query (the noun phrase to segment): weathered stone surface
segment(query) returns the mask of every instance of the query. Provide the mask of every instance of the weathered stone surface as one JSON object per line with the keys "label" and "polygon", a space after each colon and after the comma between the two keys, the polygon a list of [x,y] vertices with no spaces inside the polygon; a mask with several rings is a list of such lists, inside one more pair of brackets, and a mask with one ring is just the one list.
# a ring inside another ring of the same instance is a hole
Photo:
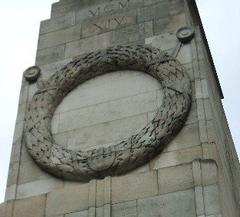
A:
{"label": "weathered stone surface", "polygon": [[163,34],[161,33],[168,32],[176,32],[176,30],[183,26],[186,26],[186,18],[184,13],[174,16],[170,16],[158,19],[159,20],[155,20],[154,25],[154,35]]}
{"label": "weathered stone surface", "polygon": [[148,21],[150,22],[146,22],[135,25],[130,26],[120,29],[113,31],[110,43],[112,45],[125,44],[129,44],[137,41],[144,40],[144,39],[153,35],[153,25],[152,21]]}
{"label": "weathered stone surface", "polygon": [[202,179],[203,185],[209,185],[216,184],[218,180],[218,168],[216,162],[213,160],[205,160],[201,162],[202,175]]}
{"label": "weathered stone surface", "polygon": [[31,197],[26,199],[18,200],[15,201],[14,206],[13,217],[45,217],[45,211],[46,195],[40,195],[42,196]]}
{"label": "weathered stone surface", "polygon": [[104,33],[99,35],[87,38],[72,42],[66,44],[66,47],[65,58],[73,57],[79,55],[85,54],[89,52],[95,51],[97,50],[106,48],[111,45],[110,41],[111,33]]}
{"label": "weathered stone surface", "polygon": [[194,147],[188,148],[176,151],[174,151],[163,153],[150,162],[151,168],[156,169],[173,166],[175,166],[179,164],[187,163],[192,161],[195,159],[202,158],[202,151],[200,146],[196,146]]}
{"label": "weathered stone surface", "polygon": [[112,204],[136,199],[141,198],[152,196],[158,194],[157,178],[157,174],[154,170],[154,172],[151,172],[133,175],[129,175],[120,177],[116,177],[112,179]]}
{"label": "weathered stone surface", "polygon": [[164,151],[166,151],[165,152],[178,150],[186,148],[200,145],[199,130],[198,124],[196,123],[192,124],[189,124],[184,126],[183,128],[172,142],[169,143],[169,144]]}
{"label": "weathered stone surface", "polygon": [[17,183],[17,179],[19,167],[19,163],[17,161],[16,163],[10,164],[9,169],[7,184],[7,186],[10,186]]}
{"label": "weathered stone surface", "polygon": [[25,183],[30,182],[37,180],[40,180],[52,178],[52,176],[47,173],[39,168],[34,162],[34,161],[30,159],[31,160],[27,161],[21,162],[19,170],[18,184],[20,184],[20,185]]}
{"label": "weathered stone surface", "polygon": [[75,212],[63,215],[65,216],[63,217],[88,217],[88,210],[85,211]]}
{"label": "weathered stone surface", "polygon": [[205,99],[209,97],[208,89],[208,85],[206,80],[204,79],[200,79],[202,80],[197,80],[195,81],[196,87],[196,98],[199,99]]}
{"label": "weathered stone surface", "polygon": [[149,21],[154,19],[158,19],[164,17],[166,17],[169,13],[169,3],[167,1],[163,1],[156,4],[153,4],[149,6],[139,9],[138,14],[138,22],[144,22]]}
{"label": "weathered stone surface", "polygon": [[14,200],[16,197],[17,188],[17,184],[13,184],[15,185],[12,185],[6,188],[5,195],[4,201],[5,199],[5,201]]}
{"label": "weathered stone surface", "polygon": [[129,201],[131,202],[127,202],[115,204],[112,207],[112,216],[115,217],[137,217],[137,206],[136,201]]}
{"label": "weathered stone surface", "polygon": [[144,199],[139,199],[137,204],[138,208],[138,216],[141,217],[155,217],[159,216],[164,217],[191,217],[196,216],[194,201],[194,194],[193,190],[188,190],[186,191],[181,191],[158,196]]}
{"label": "weathered stone surface", "polygon": [[6,215],[6,205],[8,204],[4,203],[1,203],[0,206],[0,217],[5,217]]}
{"label": "weathered stone surface", "polygon": [[62,214],[66,213],[75,212],[83,210],[88,209],[88,185],[86,184],[84,185],[67,187],[62,189],[51,192],[47,195],[46,210],[46,217]]}
{"label": "weathered stone surface", "polygon": [[216,185],[212,185],[206,186],[204,188],[204,201],[206,213],[207,215],[218,214],[220,212],[219,201],[220,203],[219,194],[218,186],[215,184]]}
{"label": "weathered stone surface", "polygon": [[80,39],[81,27],[81,25],[75,25],[75,26],[65,29],[52,32],[45,34],[39,36],[39,40],[38,47],[39,50],[57,46],[58,45],[65,44],[65,43],[73,41],[78,40]]}
{"label": "weathered stone surface", "polygon": [[0,204],[0,217],[12,217],[13,215],[12,216],[13,212],[13,208],[14,202],[12,201],[8,201],[10,202],[5,202]]}
{"label": "weathered stone surface", "polygon": [[[123,98],[136,97],[144,95],[148,98],[147,92],[151,92],[156,91],[162,87],[157,80],[150,76],[145,73],[141,72],[128,70],[124,71],[120,71],[111,73],[104,75],[99,76],[88,81],[77,87],[66,96],[61,103],[56,109],[55,114],[61,113],[82,108],[99,104],[103,104],[108,102],[120,100]],[[162,92],[161,90],[157,92],[157,102],[160,107],[162,100]],[[142,99],[145,101],[146,99]]]}
{"label": "weathered stone surface", "polygon": [[53,191],[51,190],[57,189],[63,187],[63,183],[61,180],[53,178],[48,178],[50,179],[39,180],[31,182],[29,182],[24,184],[18,185],[17,192],[17,196],[16,196],[18,199],[31,197],[34,196],[47,193]]}
{"label": "weathered stone surface", "polygon": [[192,168],[191,164],[185,164],[178,166],[174,167],[159,169],[158,172],[158,177],[159,193],[161,194],[178,191],[182,191],[183,190],[192,188],[194,185],[193,181]]}
{"label": "weathered stone surface", "polygon": [[172,33],[166,32],[168,33],[163,33],[160,35],[147,38],[146,37],[145,43],[163,50],[171,50],[175,48],[178,42],[177,38],[176,37],[175,33],[171,32]]}
{"label": "weathered stone surface", "polygon": [[60,45],[58,46],[49,48],[37,51],[36,64],[38,65],[42,65],[47,64],[64,59],[65,53],[65,45]]}
{"label": "weathered stone surface", "polygon": [[68,13],[72,11],[75,11],[80,6],[77,1],[74,1],[70,2],[57,2],[53,4],[52,3],[51,17],[54,18],[63,16]]}
{"label": "weathered stone surface", "polygon": [[71,13],[68,13],[64,16],[53,19],[51,19],[45,20],[41,22],[40,30],[40,34],[43,34],[62,29],[65,29],[70,27],[74,25],[75,23],[75,13],[73,12],[69,12]]}
{"label": "weathered stone surface", "polygon": [[[143,128],[147,123],[147,113],[138,115],[122,119],[104,123],[102,123],[95,125],[81,128],[66,132],[65,133],[57,134],[57,137],[54,137],[56,141],[72,150],[77,150],[81,149],[86,150],[90,148],[108,147],[117,143],[125,139],[134,134],[138,133],[142,126]],[[123,129],[120,132],[119,129]],[[90,136],[94,134],[94,137]]]}
{"label": "weathered stone surface", "polygon": [[[157,109],[158,105],[156,99],[156,91],[148,92],[144,94],[139,95],[120,99],[92,106],[88,106],[88,107],[70,111],[64,113],[60,113],[58,124],[58,131],[61,132],[67,131],[97,124],[122,119],[129,117],[138,115],[143,114],[152,109]],[[58,120],[55,120],[56,125]]]}

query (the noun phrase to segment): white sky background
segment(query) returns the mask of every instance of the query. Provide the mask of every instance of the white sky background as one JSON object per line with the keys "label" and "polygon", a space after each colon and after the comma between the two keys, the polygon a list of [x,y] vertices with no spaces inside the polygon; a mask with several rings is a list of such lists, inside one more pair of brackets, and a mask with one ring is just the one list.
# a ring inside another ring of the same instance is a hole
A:
{"label": "white sky background", "polygon": [[[8,171],[8,167],[14,128],[17,111],[17,107],[22,76],[23,71],[30,66],[34,65],[40,21],[49,18],[50,14],[51,4],[58,0],[43,0],[39,1],[27,0],[12,0],[10,1],[0,0],[0,24],[1,28],[0,39],[0,79],[1,83],[0,88],[0,204],[4,199],[4,195]],[[240,156],[240,102],[239,98],[240,86],[240,27],[239,23],[240,19],[240,0],[197,0],[198,5],[206,33],[217,71],[223,91],[225,99],[223,100],[224,106],[238,153]]]}

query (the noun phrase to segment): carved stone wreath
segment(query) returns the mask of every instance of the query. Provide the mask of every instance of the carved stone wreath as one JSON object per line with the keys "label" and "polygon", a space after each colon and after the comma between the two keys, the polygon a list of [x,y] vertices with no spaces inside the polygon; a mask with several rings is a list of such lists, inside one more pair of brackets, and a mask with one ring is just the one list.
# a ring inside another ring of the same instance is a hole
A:
{"label": "carved stone wreath", "polygon": [[[164,147],[176,134],[180,130],[186,119],[191,103],[191,87],[189,78],[184,68],[177,60],[158,49],[148,46],[136,45],[138,46],[119,46],[111,47],[105,50],[90,53],[82,57],[76,58],[50,77],[38,91],[34,94],[27,113],[24,134],[25,143],[28,151],[37,164],[42,168],[55,176],[71,180],[89,181],[94,178],[102,178],[106,176],[119,175],[134,169],[144,164],[161,152]],[[144,72],[152,76],[160,82],[163,88],[163,102],[154,117],[140,132],[121,142],[109,147],[101,147],[94,149],[74,151],[63,147],[54,141],[51,131],[51,121],[55,110],[65,96],[76,87],[86,81],[100,75],[121,70],[135,70]]]}

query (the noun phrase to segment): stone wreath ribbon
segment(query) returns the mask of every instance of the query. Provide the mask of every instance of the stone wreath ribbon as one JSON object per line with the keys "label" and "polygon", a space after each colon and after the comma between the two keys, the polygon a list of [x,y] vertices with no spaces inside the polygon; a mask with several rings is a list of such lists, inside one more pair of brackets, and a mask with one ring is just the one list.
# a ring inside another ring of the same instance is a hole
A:
{"label": "stone wreath ribbon", "polygon": [[[56,176],[64,179],[73,180],[88,181],[94,178],[103,178],[107,176],[119,175],[132,170],[144,164],[160,153],[164,147],[176,134],[182,127],[188,114],[191,103],[191,86],[189,78],[184,68],[177,60],[158,49],[148,46],[138,45],[136,46],[117,46],[108,48],[104,50],[93,52],[81,57],[76,58],[61,69],[53,74],[37,91],[34,95],[31,101],[26,115],[24,131],[24,138],[27,149],[29,153],[37,164],[43,169]],[[100,75],[120,70],[137,70],[149,74],[159,81],[163,88],[163,100],[162,104],[158,109],[153,119],[142,129],[138,133],[119,143],[106,147],[101,147],[93,149],[74,151],[63,147],[54,141],[51,131],[51,122],[55,109],[61,102],[66,95],[76,87],[86,81]]]}

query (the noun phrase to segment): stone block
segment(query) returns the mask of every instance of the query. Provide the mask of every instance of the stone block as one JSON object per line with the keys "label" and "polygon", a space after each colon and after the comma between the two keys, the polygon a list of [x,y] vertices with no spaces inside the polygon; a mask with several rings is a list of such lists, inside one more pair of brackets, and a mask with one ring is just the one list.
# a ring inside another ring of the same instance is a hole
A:
{"label": "stone block", "polygon": [[198,186],[194,188],[195,192],[195,198],[196,208],[196,212],[197,216],[205,216],[205,210],[204,201],[203,194],[203,190],[202,186]]}
{"label": "stone block", "polygon": [[157,179],[157,173],[155,171],[133,175],[129,175],[117,177],[113,177],[112,182],[112,202],[113,204],[125,201],[128,201],[141,198],[148,197],[155,195],[158,193]]}
{"label": "stone block", "polygon": [[158,196],[144,199],[139,199],[137,204],[138,210],[138,216],[141,217],[159,217],[157,216],[166,217],[191,217],[196,216],[195,206],[194,201],[194,194],[193,190],[189,190],[185,191],[181,191]]}
{"label": "stone block", "polygon": [[96,210],[96,217],[104,217],[104,208],[102,207],[97,207]]}
{"label": "stone block", "polygon": [[[106,74],[92,79],[80,85],[72,91],[65,97],[60,105],[56,108],[55,114],[90,106],[93,105],[104,103],[115,100],[118,100],[122,98],[131,97],[149,92],[158,91],[156,90],[161,89],[161,85],[154,78],[150,76],[145,73],[134,71],[129,70],[125,70]],[[157,101],[158,105],[161,105],[162,99],[162,93],[160,90],[157,95]]]}
{"label": "stone block", "polygon": [[52,177],[53,178],[41,180],[30,182],[24,184],[18,185],[17,192],[17,199],[27,198],[30,197],[43,194],[50,192],[55,189],[57,189],[63,187],[63,181],[59,179]]}
{"label": "stone block", "polygon": [[166,32],[168,33],[163,33],[160,35],[147,38],[146,37],[145,43],[157,48],[158,48],[165,51],[170,50],[172,50],[177,46],[178,42],[178,41],[176,37],[175,33],[171,32]]}
{"label": "stone block", "polygon": [[175,15],[180,14],[184,12],[185,12],[185,1],[183,0],[172,0],[168,1],[169,3],[169,9],[170,7],[169,15]]}
{"label": "stone block", "polygon": [[143,128],[147,123],[147,114],[142,114],[140,115],[134,116],[123,119],[110,122],[103,123],[87,127],[81,128],[77,130],[72,131],[68,131],[68,144],[67,144],[70,149],[76,150],[80,148],[87,149],[85,148],[95,147],[99,145],[105,146],[109,146],[113,143],[120,141],[129,137]]}
{"label": "stone block", "polygon": [[35,93],[38,89],[37,84],[36,83],[33,83],[29,84],[28,88],[29,86],[28,91],[28,96],[29,102],[31,102],[29,101],[33,99],[32,98]]}
{"label": "stone block", "polygon": [[10,160],[10,165],[12,165],[18,162],[19,162],[21,153],[22,143],[21,139],[19,138],[17,141],[13,142],[12,147],[11,155]]}
{"label": "stone block", "polygon": [[7,201],[15,199],[16,196],[17,186],[15,183],[14,185],[12,185],[6,188],[5,195],[5,196],[4,200]]}
{"label": "stone block", "polygon": [[28,82],[24,80],[26,79],[22,79],[22,83],[19,97],[19,104],[23,104],[27,103],[28,97],[27,99],[28,93],[28,87],[25,82]]}
{"label": "stone block", "polygon": [[79,2],[75,0],[75,1],[70,2],[66,2],[62,3],[63,2],[57,2],[53,4],[52,3],[51,17],[54,18],[63,16],[68,13],[70,12],[74,12],[82,5],[80,4],[79,3]]}
{"label": "stone block", "polygon": [[181,191],[192,188],[194,185],[193,181],[192,168],[191,164],[185,164],[174,167],[166,168],[165,168],[158,170],[158,177],[159,193],[162,194],[168,193],[170,192]]}
{"label": "stone block", "polygon": [[83,39],[71,42],[66,44],[66,47],[65,58],[68,58],[84,54],[101,49],[103,49],[109,47],[111,44],[110,40],[111,34],[109,31],[108,33],[104,33],[99,35]]}
{"label": "stone block", "polygon": [[10,163],[8,177],[7,182],[7,186],[9,186],[13,185],[17,183],[17,179],[19,170],[19,162],[16,162],[11,164]]}
{"label": "stone block", "polygon": [[211,142],[215,142],[217,140],[216,125],[214,120],[210,120],[206,122],[207,131],[208,141]]}
{"label": "stone block", "polygon": [[88,189],[89,187],[88,191],[89,189],[88,198],[88,206],[92,208],[96,206],[96,195],[97,185],[97,181],[94,179],[93,179],[89,182]]}
{"label": "stone block", "polygon": [[88,209],[88,184],[84,184],[77,187],[75,186],[67,187],[51,192],[47,195],[46,212],[46,217],[63,214],[66,213],[82,211],[86,209]]}
{"label": "stone block", "polygon": [[206,80],[204,79],[200,79],[202,80],[195,80],[196,92],[196,98],[199,99],[205,99],[209,97],[208,85]]}
{"label": "stone block", "polygon": [[186,18],[184,13],[181,14],[173,16],[169,16],[162,18],[159,19],[154,21],[154,35],[163,34],[161,33],[168,32],[176,32],[180,27],[185,26],[186,26]]}
{"label": "stone block", "polygon": [[97,180],[97,184],[96,197],[96,206],[99,207],[103,206],[104,204],[104,180]]}
{"label": "stone block", "polygon": [[[222,217],[222,215],[221,214],[217,214],[215,215],[210,215],[205,217]],[[200,215],[200,217],[201,217],[201,216]],[[204,217],[204,216],[203,215],[203,217]]]}
{"label": "stone block", "polygon": [[16,123],[20,123],[20,122],[24,121],[25,114],[27,110],[27,106],[26,103],[22,103],[24,104],[19,104],[18,106],[18,110],[17,114]]}
{"label": "stone block", "polygon": [[183,64],[183,65],[185,68],[192,82],[193,81],[194,81],[195,78],[194,77],[193,63],[191,62],[192,63]]}
{"label": "stone block", "polygon": [[137,206],[136,201],[129,201],[131,202],[127,202],[115,204],[112,207],[112,217],[137,217]]}
{"label": "stone block", "polygon": [[111,190],[112,186],[112,180],[111,182],[112,178],[109,176],[107,177],[105,177],[104,180],[104,189],[103,193],[104,197],[104,207],[106,204],[108,208],[108,204],[112,203],[111,202],[111,195],[112,197],[111,192],[112,194]]}
{"label": "stone block", "polygon": [[111,41],[111,45],[126,44],[128,44],[142,40],[149,37],[153,35],[153,25],[152,21],[148,21],[150,22],[145,22],[135,25],[128,26],[124,28],[123,28],[113,31]]}
{"label": "stone block", "polygon": [[217,155],[218,156],[217,152],[216,145],[215,143],[203,143],[202,145],[203,151],[203,155],[204,159],[213,159],[217,160],[218,159]]}
{"label": "stone block", "polygon": [[208,99],[203,99],[203,101],[205,113],[206,120],[212,120],[213,118],[213,111],[211,101]]}
{"label": "stone block", "polygon": [[220,213],[220,202],[218,186],[215,184],[216,185],[212,185],[206,186],[204,188],[204,197],[205,211],[207,215],[211,215]]}
{"label": "stone block", "polygon": [[13,212],[13,208],[14,204],[13,201],[8,201],[10,202],[5,202],[0,204],[0,217],[12,217]]}
{"label": "stone block", "polygon": [[21,140],[22,138],[23,131],[24,125],[24,121],[19,121],[21,122],[16,123],[14,131],[13,139],[13,143],[15,143]]}
{"label": "stone block", "polygon": [[37,53],[36,61],[36,65],[41,65],[39,66],[46,64],[53,63],[51,62],[59,61],[64,59],[65,51],[65,45],[63,44],[58,46],[45,49],[41,50],[38,50]]}
{"label": "stone block", "polygon": [[131,11],[126,11],[119,13],[115,13],[111,15],[89,19],[83,22],[82,25],[82,36],[83,38],[91,36],[100,34],[106,32],[125,27],[127,26],[136,24],[136,11],[134,10],[129,10]]}
{"label": "stone block", "polygon": [[62,113],[61,113],[57,124],[57,115],[53,116],[56,117],[52,120],[53,126],[57,125],[59,126],[51,129],[59,128],[58,132],[62,132],[77,129],[84,127],[93,125],[112,121],[122,119],[133,116],[145,113],[149,111],[153,110],[157,108],[156,101],[156,91],[148,92],[144,94],[129,97],[104,103],[99,104],[92,106]]}
{"label": "stone block", "polygon": [[198,120],[197,105],[195,101],[193,101],[191,105],[191,108],[189,112],[188,116],[186,120],[185,125],[188,125],[196,123]]}
{"label": "stone block", "polygon": [[30,160],[26,161],[22,161],[20,164],[20,166],[18,178],[18,184],[23,184],[29,182],[31,182],[39,180],[48,179],[52,177],[51,175],[41,169],[40,168],[30,157]]}
{"label": "stone block", "polygon": [[148,163],[144,165],[139,167],[132,171],[130,172],[133,174],[139,174],[149,172],[150,170],[149,164]]}
{"label": "stone block", "polygon": [[6,215],[6,207],[7,203],[1,203],[0,206],[0,217],[5,217]]}
{"label": "stone block", "polygon": [[65,216],[63,217],[88,217],[88,210],[84,210],[86,211],[75,212],[63,215]]}
{"label": "stone block", "polygon": [[161,154],[150,162],[150,165],[152,169],[157,169],[166,167],[175,166],[181,164],[190,162],[198,158],[202,158],[202,151],[201,146],[197,146],[189,148],[188,148],[176,151],[174,151],[163,153]]}
{"label": "stone block", "polygon": [[168,2],[169,1],[161,1],[161,2],[144,7],[139,9],[138,12],[138,23],[140,23],[153,20],[155,19],[156,20],[160,18],[162,18],[168,16],[170,12],[170,6]]}
{"label": "stone block", "polygon": [[214,160],[210,160],[210,159],[208,160],[203,160],[201,161],[202,175],[202,179],[203,185],[209,185],[216,184],[218,181],[218,170],[216,162]]}
{"label": "stone block", "polygon": [[172,141],[167,145],[164,151],[166,151],[165,152],[178,150],[186,148],[200,145],[199,131],[199,127],[197,122],[196,122],[192,124],[185,125]]}
{"label": "stone block", "polygon": [[14,208],[13,217],[45,217],[45,211],[46,195],[39,195],[41,196],[32,197],[25,199],[20,200],[16,200],[14,204]]}
{"label": "stone block", "polygon": [[73,12],[69,12],[71,13],[67,13],[65,16],[59,17],[54,19],[54,18],[42,21],[41,23],[40,30],[40,34],[43,34],[62,29],[65,29],[70,27],[74,25],[75,25],[75,13]]}
{"label": "stone block", "polygon": [[164,0],[143,0],[144,4],[144,6],[147,6],[159,3],[160,2]]}
{"label": "stone block", "polygon": [[191,45],[187,44],[188,45],[183,45],[180,50],[177,56],[177,59],[181,62],[179,63],[186,64],[192,62],[192,54]]}
{"label": "stone block", "polygon": [[39,50],[57,46],[58,45],[64,44],[68,42],[75,41],[80,39],[81,27],[82,26],[78,24],[78,25],[65,29],[52,32],[45,34],[39,36],[38,49]]}

